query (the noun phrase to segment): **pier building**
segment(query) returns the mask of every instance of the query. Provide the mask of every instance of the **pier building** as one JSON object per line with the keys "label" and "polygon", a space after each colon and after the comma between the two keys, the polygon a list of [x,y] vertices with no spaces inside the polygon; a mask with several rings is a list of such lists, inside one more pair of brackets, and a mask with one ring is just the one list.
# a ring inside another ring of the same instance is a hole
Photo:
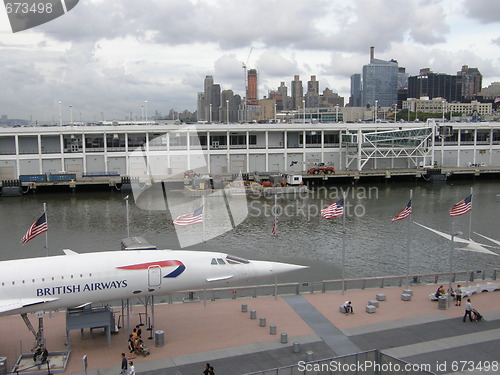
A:
{"label": "pier building", "polygon": [[145,167],[155,175],[169,177],[193,169],[201,173],[226,174],[255,171],[300,173],[319,163],[334,164],[336,171],[377,169],[388,170],[431,166],[467,168],[473,166],[500,167],[500,122],[443,123],[430,119],[426,123],[363,123],[241,124],[235,123],[219,124],[178,125],[162,123],[134,125],[69,126],[0,128],[0,180],[18,179],[22,175],[73,173],[77,176],[107,174],[126,176],[146,174]]}

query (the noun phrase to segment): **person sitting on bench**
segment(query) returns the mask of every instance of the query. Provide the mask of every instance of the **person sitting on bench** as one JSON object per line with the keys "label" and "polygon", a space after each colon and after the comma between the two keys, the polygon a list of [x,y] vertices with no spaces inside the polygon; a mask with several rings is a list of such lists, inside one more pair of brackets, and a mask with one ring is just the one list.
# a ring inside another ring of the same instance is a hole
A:
{"label": "person sitting on bench", "polygon": [[445,291],[443,285],[441,285],[438,289],[435,294],[436,298],[438,298],[445,295]]}
{"label": "person sitting on bench", "polygon": [[346,301],[343,306],[345,310],[346,316],[349,313],[355,313],[353,312],[353,308],[351,302],[352,301]]}

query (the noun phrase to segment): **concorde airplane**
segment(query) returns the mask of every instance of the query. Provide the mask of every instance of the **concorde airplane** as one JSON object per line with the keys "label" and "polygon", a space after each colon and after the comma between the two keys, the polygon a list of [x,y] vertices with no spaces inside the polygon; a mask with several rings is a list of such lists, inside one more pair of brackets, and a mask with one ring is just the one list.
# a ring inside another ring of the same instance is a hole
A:
{"label": "concorde airplane", "polygon": [[78,254],[70,250],[64,250],[65,255],[5,261],[0,261],[0,315],[22,314],[80,306],[91,303],[112,301],[144,296],[153,296],[223,285],[227,283],[271,276],[307,267],[285,263],[249,260],[217,252],[164,250],[117,251]]}
{"label": "concorde airplane", "polygon": [[43,337],[43,326],[40,316],[38,333],[35,332],[27,317],[27,313],[83,306],[92,303],[126,299],[134,297],[162,295],[175,292],[207,288],[250,279],[267,277],[307,267],[297,265],[275,262],[248,260],[223,253],[215,252],[160,250],[114,251],[79,254],[71,250],[64,250],[66,255],[5,261],[0,261],[0,316],[5,315],[21,314],[24,321],[36,337],[33,360],[37,365],[46,362],[48,354]]}

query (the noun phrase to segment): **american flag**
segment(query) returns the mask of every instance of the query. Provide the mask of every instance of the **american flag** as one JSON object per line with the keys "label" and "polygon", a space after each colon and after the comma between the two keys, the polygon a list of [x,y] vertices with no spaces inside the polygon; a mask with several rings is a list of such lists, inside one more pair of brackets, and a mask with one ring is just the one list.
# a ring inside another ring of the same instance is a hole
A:
{"label": "american flag", "polygon": [[178,216],[177,218],[173,220],[173,224],[179,226],[187,226],[197,224],[199,224],[203,222],[203,206],[201,206],[193,212],[191,213]]}
{"label": "american flag", "polygon": [[395,216],[392,220],[392,222],[405,219],[407,217],[411,214],[412,214],[412,202],[410,199],[409,201],[405,207],[397,214]]}
{"label": "american flag", "polygon": [[463,215],[468,212],[472,209],[472,194],[470,195],[454,205],[453,206],[449,211],[451,217]]}
{"label": "american flag", "polygon": [[275,236],[277,236],[278,225],[278,221],[279,223],[277,212],[275,215],[275,219],[274,223],[272,227],[271,233]]}
{"label": "american flag", "polygon": [[41,234],[48,231],[48,228],[46,218],[46,214],[44,213],[40,218],[33,223],[26,233],[22,238],[21,243],[24,243],[23,244],[28,242],[32,239]]}
{"label": "american flag", "polygon": [[344,212],[344,200],[342,199],[328,206],[321,210],[321,215],[326,219],[330,219],[336,217],[342,216]]}

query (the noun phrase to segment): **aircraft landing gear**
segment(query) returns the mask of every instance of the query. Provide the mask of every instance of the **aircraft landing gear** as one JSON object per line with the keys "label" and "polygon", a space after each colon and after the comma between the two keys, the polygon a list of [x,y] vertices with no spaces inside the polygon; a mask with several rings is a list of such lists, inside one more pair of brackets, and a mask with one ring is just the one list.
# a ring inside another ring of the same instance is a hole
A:
{"label": "aircraft landing gear", "polygon": [[33,361],[36,363],[34,364],[40,365],[46,362],[48,357],[48,351],[47,349],[43,347],[40,347],[36,349],[33,355]]}
{"label": "aircraft landing gear", "polygon": [[26,313],[20,314],[27,327],[31,331],[35,337],[35,345],[32,350],[33,354],[33,360],[36,365],[40,365],[46,362],[48,357],[48,352],[45,346],[45,340],[43,336],[43,312],[36,313],[39,321],[38,330],[36,332],[28,317]]}

